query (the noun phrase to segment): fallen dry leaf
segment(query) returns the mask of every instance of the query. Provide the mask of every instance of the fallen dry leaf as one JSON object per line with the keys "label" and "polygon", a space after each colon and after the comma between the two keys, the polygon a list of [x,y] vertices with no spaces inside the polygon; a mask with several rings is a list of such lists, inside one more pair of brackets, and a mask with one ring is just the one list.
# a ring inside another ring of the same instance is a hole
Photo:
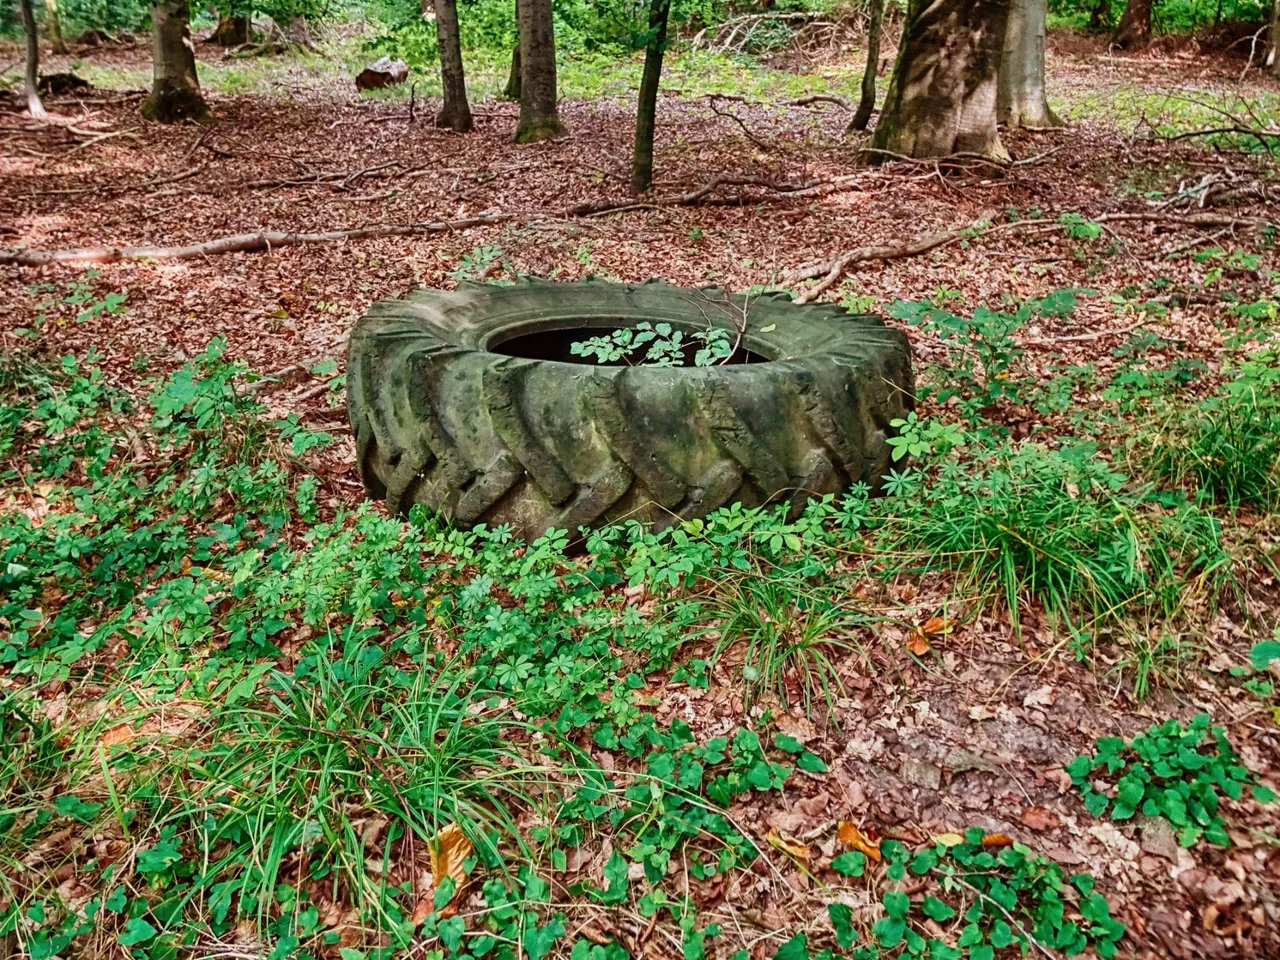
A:
{"label": "fallen dry leaf", "polygon": [[948,634],[953,628],[956,621],[940,616],[934,616],[921,626],[920,630],[925,634],[929,636],[938,636]]}
{"label": "fallen dry leaf", "polygon": [[853,824],[847,821],[840,821],[838,827],[838,836],[841,841],[852,848],[861,852],[872,860],[877,862],[881,860],[880,840],[869,837]]}
{"label": "fallen dry leaf", "polygon": [[786,833],[781,831],[775,826],[770,828],[767,837],[768,842],[776,848],[793,857],[800,859],[808,859],[811,854],[810,847]]}
{"label": "fallen dry leaf", "polygon": [[455,885],[454,898],[468,879],[464,869],[464,861],[471,855],[473,848],[472,844],[456,823],[450,823],[439,832],[429,843],[430,861],[433,884],[437,889],[446,877],[454,879]]}
{"label": "fallen dry leaf", "polygon": [[1056,692],[1054,687],[1046,685],[1032,691],[1026,695],[1023,702],[1025,706],[1049,706],[1053,705],[1056,699]]}
{"label": "fallen dry leaf", "polygon": [[977,705],[969,708],[968,715],[971,720],[980,721],[994,719],[998,714],[997,710],[989,706],[983,705]]}
{"label": "fallen dry leaf", "polygon": [[906,646],[911,653],[917,656],[922,656],[930,650],[930,644],[927,636],[919,629],[913,628],[910,632]]}
{"label": "fallen dry leaf", "polygon": [[1011,846],[1014,842],[1012,838],[1004,834],[988,834],[982,838],[982,846],[985,848],[997,848]]}
{"label": "fallen dry leaf", "polygon": [[127,723],[123,723],[112,727],[105,731],[100,740],[100,745],[107,748],[128,742],[136,736],[136,732],[133,726]]}
{"label": "fallen dry leaf", "polygon": [[1019,821],[1031,830],[1042,831],[1057,828],[1060,824],[1060,820],[1056,814],[1046,808],[1039,806],[1032,806],[1023,810]]}
{"label": "fallen dry leaf", "polygon": [[952,833],[944,833],[932,837],[933,841],[949,848],[964,843],[964,838],[960,834]]}

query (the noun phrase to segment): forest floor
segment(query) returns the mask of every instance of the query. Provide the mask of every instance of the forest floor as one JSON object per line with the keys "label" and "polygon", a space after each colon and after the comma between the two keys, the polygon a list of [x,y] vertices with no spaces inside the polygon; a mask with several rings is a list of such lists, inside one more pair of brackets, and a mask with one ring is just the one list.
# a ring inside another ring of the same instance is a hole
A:
{"label": "forest floor", "polygon": [[[209,69],[255,71],[237,83],[211,83],[212,124],[160,127],[137,114],[149,51],[143,46],[82,53],[76,69],[115,87],[47,97],[53,120],[39,125],[10,110],[0,117],[0,246],[36,250],[139,245],[178,246],[264,230],[309,232],[509,215],[504,221],[438,232],[187,258],[0,268],[6,354],[86,359],[135,397],[224,338],[227,358],[275,378],[256,389],[270,419],[291,416],[338,439],[309,460],[323,519],[364,499],[340,400],[346,333],[370,303],[415,287],[529,274],[565,281],[592,274],[620,281],[806,289],[793,272],[854,250],[981,224],[1045,221],[1041,229],[984,228],[918,257],[858,262],[823,297],[881,313],[897,302],[928,302],[964,316],[1077,290],[1076,309],[1026,317],[1006,342],[1019,383],[1061,386],[1058,403],[1034,391],[999,398],[981,416],[1014,438],[1127,437],[1141,420],[1105,390],[1121,373],[1187,371],[1187,398],[1211,395],[1227,366],[1266,343],[1265,323],[1275,319],[1275,165],[1277,89],[1238,60],[1179,51],[1127,58],[1078,40],[1053,43],[1050,94],[1068,126],[1005,136],[1015,164],[948,170],[931,163],[855,164],[864,135],[844,136],[847,112],[834,102],[795,103],[807,93],[852,97],[861,67],[855,52],[761,68],[677,57],[659,105],[655,203],[635,210],[581,214],[578,204],[628,201],[633,62],[609,78],[568,68],[562,111],[570,136],[530,147],[511,143],[517,106],[486,96],[475,102],[476,131],[466,137],[435,129],[420,85],[411,120],[406,91],[362,101],[347,78],[297,60]],[[741,682],[722,669],[705,690],[661,674],[644,679],[650,712],[662,722],[683,717],[701,743],[773,708],[777,728],[826,760],[821,771],[798,771],[786,789],[735,799],[729,811],[769,866],[692,887],[700,921],[719,921],[726,942],[766,957],[798,931],[829,938],[830,857],[840,849],[838,822],[917,847],[972,827],[1015,839],[1073,871],[1089,871],[1128,931],[1120,955],[1174,957],[1280,956],[1280,846],[1274,806],[1224,800],[1229,844],[1180,844],[1160,816],[1117,821],[1090,816],[1062,767],[1106,736],[1133,737],[1154,723],[1208,712],[1258,781],[1280,789],[1280,736],[1273,689],[1247,670],[1250,647],[1270,637],[1277,621],[1276,514],[1260,508],[1216,512],[1235,566],[1232,597],[1187,616],[1111,626],[1083,652],[1062,620],[1028,597],[1015,626],[1007,609],[948,572],[898,575],[850,597],[884,615],[876,638],[890,654],[876,674],[853,658],[835,668],[845,694],[809,716],[768,700],[745,704]],[[131,675],[132,700],[112,685],[110,647],[89,656],[98,672],[0,664],[0,695],[18,697],[68,738],[74,726],[117,732],[128,702],[155,711],[170,693],[147,699],[148,676]],[[105,859],[114,824],[88,832],[55,819],[39,843],[64,899],[87,901]],[[584,937],[660,957],[682,942],[678,922],[609,903]],[[954,342],[909,326],[919,377],[927,383],[963,362]],[[592,832],[560,871],[605,884],[613,849],[608,830]],[[4,509],[37,519],[60,510],[51,482],[6,485]],[[601,913],[601,904],[557,895],[577,925]],[[1216,126],[1263,128],[1263,136],[1178,136]],[[957,422],[959,407],[925,400],[920,415]],[[288,670],[297,656],[286,643],[262,662]],[[947,623],[919,649],[918,628],[940,615]],[[623,762],[599,744],[586,744],[605,768]],[[23,937],[47,929],[29,913]],[[1131,474],[1119,441],[1113,462]],[[133,718],[122,746],[145,727]],[[46,584],[43,607],[62,602]],[[1106,424],[1081,427],[1082,412]]]}

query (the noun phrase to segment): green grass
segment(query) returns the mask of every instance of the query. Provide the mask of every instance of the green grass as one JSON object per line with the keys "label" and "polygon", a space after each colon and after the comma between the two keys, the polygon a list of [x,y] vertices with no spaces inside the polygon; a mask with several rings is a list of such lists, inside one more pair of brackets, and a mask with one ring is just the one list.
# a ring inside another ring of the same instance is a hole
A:
{"label": "green grass", "polygon": [[[862,490],[814,502],[794,520],[781,508],[731,508],[657,532],[632,523],[590,533],[585,556],[566,556],[567,530],[518,546],[505,528],[458,531],[416,506],[406,522],[369,505],[327,512],[323,473],[312,469],[333,438],[269,416],[245,386],[254,374],[226,358],[221,341],[135,396],[111,386],[93,360],[42,355],[40,326],[68,311],[129,309],[93,276],[70,287],[51,285],[29,349],[0,356],[0,476],[11,491],[39,490],[43,511],[0,512],[0,666],[10,683],[0,713],[0,928],[35,958],[126,949],[157,958],[250,936],[278,960],[345,949],[388,956],[416,942],[456,957],[541,958],[556,950],[590,954],[598,945],[569,937],[566,901],[663,915],[687,957],[705,957],[707,941],[736,935],[700,920],[681,883],[750,869],[763,850],[730,809],[789,790],[796,770],[820,776],[833,758],[825,741],[801,742],[777,729],[772,703],[831,714],[858,673],[889,681],[913,661],[898,639],[907,621],[887,594],[902,581],[945,586],[945,604],[968,614],[1039,607],[1081,658],[1103,653],[1143,693],[1154,682],[1174,682],[1238,567],[1224,540],[1221,506],[1126,475],[1101,452],[1124,421],[1076,425],[1098,438],[1050,444],[1011,440],[988,414],[1005,403],[1041,404],[1059,415],[1096,382],[1073,367],[1056,386],[1031,379],[1013,337],[1031,316],[1073,309],[1075,293],[963,317],[931,304],[894,307],[940,339],[942,360],[921,370],[922,397],[949,415],[903,422],[912,465],[898,464],[883,498]],[[671,684],[706,689],[723,683],[745,706],[729,733],[702,741],[679,717],[660,721],[655,707]],[[1139,343],[1112,380],[1114,407],[1138,414],[1187,386],[1176,372],[1150,368]],[[460,869],[488,906],[481,913],[453,914],[454,881],[427,886],[422,874],[445,827],[462,831],[471,849]],[[1082,929],[1051,909],[1064,878],[1022,854],[989,864],[1039,891],[1056,919],[1044,935],[1077,945]],[[914,907],[885,898],[890,924],[863,931],[888,947],[932,936]],[[606,836],[614,846],[601,875],[566,878],[567,864]],[[918,874],[937,891],[953,855],[921,848]],[[1274,382],[1275,358],[1257,351],[1237,361],[1256,385]],[[41,690],[64,689],[75,713],[55,728]],[[1119,935],[1101,903],[1079,901],[1109,942]],[[68,865],[94,910],[59,890]],[[972,936],[1005,939],[994,917],[981,916]],[[864,876],[865,894],[883,897],[876,877]]]}

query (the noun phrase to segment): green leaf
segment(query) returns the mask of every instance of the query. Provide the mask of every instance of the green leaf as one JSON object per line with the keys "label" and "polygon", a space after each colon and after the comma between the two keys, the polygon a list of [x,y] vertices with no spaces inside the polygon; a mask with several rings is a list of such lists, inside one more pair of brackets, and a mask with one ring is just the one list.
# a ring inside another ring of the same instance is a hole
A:
{"label": "green leaf", "polygon": [[828,912],[835,934],[838,945],[843,949],[848,950],[857,939],[857,934],[852,923],[852,907],[842,903],[830,903],[828,907]]}
{"label": "green leaf", "polygon": [[774,960],[808,960],[809,955],[807,945],[807,936],[802,931],[780,946],[775,955]]}
{"label": "green leaf", "polygon": [[804,751],[804,746],[800,741],[789,735],[779,733],[775,738],[775,746],[779,749],[792,754],[798,754]]}
{"label": "green leaf", "polygon": [[1249,656],[1252,667],[1260,671],[1267,669],[1273,661],[1280,661],[1280,639],[1269,641],[1263,641],[1256,644],[1251,648]]}
{"label": "green leaf", "polygon": [[118,944],[126,947],[133,946],[151,939],[158,933],[157,929],[141,917],[135,917],[127,922],[117,939]]}
{"label": "green leaf", "polygon": [[827,772],[828,768],[824,761],[817,755],[806,751],[800,755],[796,762],[797,766],[801,769],[811,773],[820,773]]}
{"label": "green leaf", "polygon": [[466,926],[465,919],[460,916],[454,916],[439,922],[437,926],[436,931],[442,942],[451,954],[456,952],[461,945]]}
{"label": "green leaf", "polygon": [[891,891],[884,896],[882,901],[888,916],[893,919],[906,919],[910,909],[910,901],[908,895],[900,891]]}
{"label": "green leaf", "polygon": [[1270,803],[1276,801],[1276,795],[1274,791],[1262,784],[1255,784],[1252,789],[1254,799],[1260,803]]}
{"label": "green leaf", "polygon": [[105,804],[100,803],[86,802],[71,794],[65,794],[55,799],[54,808],[59,814],[71,817],[83,823],[92,823]]}
{"label": "green leaf", "polygon": [[549,953],[556,940],[565,934],[565,927],[558,916],[541,928],[531,923],[526,929],[522,938],[524,949],[530,960],[540,960]]}
{"label": "green leaf", "polygon": [[831,861],[831,868],[842,875],[856,877],[863,876],[866,864],[866,855],[859,851],[850,851],[839,855]]}
{"label": "green leaf", "polygon": [[923,912],[932,919],[941,922],[950,919],[956,915],[955,909],[939,899],[932,896],[925,896],[922,906]]}
{"label": "green leaf", "polygon": [[897,946],[902,940],[906,929],[905,920],[886,917],[876,922],[872,929],[873,936],[882,947],[889,948]]}

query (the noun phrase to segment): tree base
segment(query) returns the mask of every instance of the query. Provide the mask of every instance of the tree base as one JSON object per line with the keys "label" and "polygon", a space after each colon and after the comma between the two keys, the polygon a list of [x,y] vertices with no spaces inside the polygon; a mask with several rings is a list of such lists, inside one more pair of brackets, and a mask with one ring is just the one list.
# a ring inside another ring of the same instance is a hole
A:
{"label": "tree base", "polygon": [[552,120],[540,123],[525,125],[520,125],[517,129],[514,139],[515,143],[531,143],[563,137],[567,132],[565,126],[557,120]]}
{"label": "tree base", "polygon": [[186,120],[203,121],[211,115],[208,106],[198,91],[172,90],[155,91],[142,105],[140,111],[145,119],[162,123],[171,123]]}
{"label": "tree base", "polygon": [[471,132],[473,128],[473,120],[469,111],[447,111],[443,109],[437,113],[434,123],[437,128],[447,128],[462,134]]}
{"label": "tree base", "polygon": [[1006,114],[999,119],[1009,128],[1031,130],[1037,130],[1060,129],[1065,125],[1045,102],[1037,105],[1029,103],[1011,105]]}

